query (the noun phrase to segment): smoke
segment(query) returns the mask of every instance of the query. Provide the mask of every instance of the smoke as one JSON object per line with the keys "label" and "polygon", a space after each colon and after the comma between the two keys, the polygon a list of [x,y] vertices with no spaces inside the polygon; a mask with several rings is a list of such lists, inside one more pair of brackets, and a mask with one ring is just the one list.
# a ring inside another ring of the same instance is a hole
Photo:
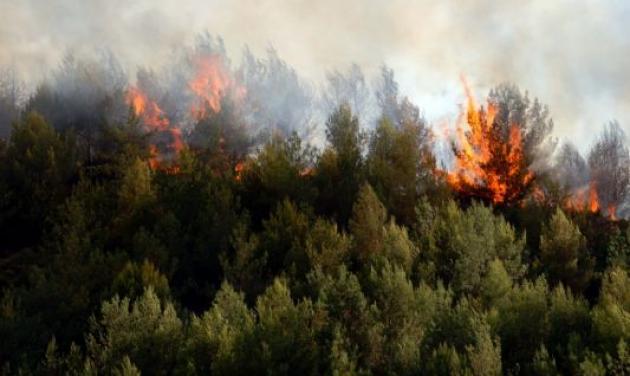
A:
{"label": "smoke", "polygon": [[[345,71],[354,63],[359,65],[367,77],[376,77],[383,62],[395,70],[402,94],[409,96],[433,123],[454,115],[463,101],[463,91],[457,82],[460,72],[467,76],[481,98],[489,88],[503,81],[512,81],[549,106],[557,136],[569,138],[584,152],[592,143],[592,135],[611,119],[616,118],[627,129],[630,119],[630,85],[626,84],[630,70],[630,43],[626,26],[630,18],[630,3],[621,1],[502,1],[403,1],[351,0],[345,1],[199,0],[129,1],[117,0],[4,0],[0,5],[5,21],[0,24],[0,66],[16,66],[31,87],[57,67],[67,50],[80,54],[106,49],[114,54],[131,77],[139,66],[155,68],[167,63],[176,49],[194,42],[195,35],[204,30],[223,36],[229,57],[238,61],[245,43],[256,56],[264,56],[270,45],[300,75],[316,87],[333,70]],[[286,92],[296,91],[296,87],[287,87]]]}

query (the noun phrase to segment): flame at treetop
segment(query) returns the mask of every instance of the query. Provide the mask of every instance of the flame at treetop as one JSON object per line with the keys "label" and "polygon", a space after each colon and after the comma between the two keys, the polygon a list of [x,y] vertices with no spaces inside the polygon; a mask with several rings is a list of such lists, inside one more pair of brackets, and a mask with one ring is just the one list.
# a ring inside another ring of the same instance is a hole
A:
{"label": "flame at treetop", "polygon": [[[153,139],[164,140],[159,142],[166,144],[165,154],[177,154],[183,149],[184,145],[182,137],[181,129],[177,127],[172,127],[166,115],[156,102],[152,100],[141,90],[138,87],[132,86],[128,89],[126,96],[126,103],[133,108],[134,113],[141,121],[147,131],[155,133]],[[150,157],[149,164],[152,169],[156,169],[160,165],[160,161],[164,159],[164,156],[157,144],[154,143],[150,145]]]}
{"label": "flame at treetop", "polygon": [[497,204],[513,202],[522,198],[533,179],[533,172],[529,170],[524,154],[522,140],[521,129],[518,124],[511,124],[507,132],[495,121],[498,111],[497,106],[493,103],[488,103],[486,108],[478,107],[470,90],[463,76],[462,80],[467,100],[465,120],[463,114],[458,122],[456,133],[459,146],[454,146],[455,158],[455,169],[447,174],[447,182],[455,189],[461,193],[488,199]]}
{"label": "flame at treetop", "polygon": [[149,99],[145,93],[135,86],[131,86],[127,91],[126,100],[127,104],[131,106],[136,116],[142,120],[142,122],[148,131],[166,131],[169,127],[169,121],[164,113],[157,103]]}
{"label": "flame at treetop", "polygon": [[[194,56],[193,63],[193,73],[187,85],[192,97],[188,105],[194,119],[198,120],[207,116],[209,111],[216,113],[220,112],[223,98],[229,95],[236,100],[242,99],[246,92],[244,87],[238,84],[225,64],[223,58],[217,54]],[[182,131],[179,126],[171,124],[166,114],[161,108],[158,103],[137,86],[131,86],[126,93],[126,103],[132,107],[134,113],[140,120],[147,132],[151,132],[151,153],[150,164],[152,168],[160,167],[165,170],[173,168],[166,166],[161,166],[162,162],[170,159],[181,151],[185,145],[182,135]]]}
{"label": "flame at treetop", "polygon": [[221,101],[226,95],[231,94],[237,98],[241,98],[245,93],[244,87],[236,84],[229,71],[225,65],[222,57],[218,55],[208,55],[198,57],[194,59],[194,76],[188,85],[190,89],[196,97],[191,106],[191,112],[194,118],[199,119],[204,118],[207,114],[208,108],[217,114],[221,109]]}

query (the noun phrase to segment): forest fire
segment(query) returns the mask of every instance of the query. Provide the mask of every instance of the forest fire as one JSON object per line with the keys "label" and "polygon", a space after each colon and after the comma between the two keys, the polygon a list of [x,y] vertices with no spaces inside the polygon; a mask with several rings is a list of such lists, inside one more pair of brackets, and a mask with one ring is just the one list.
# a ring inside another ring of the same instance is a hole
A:
{"label": "forest fire", "polygon": [[141,119],[143,124],[147,129],[147,131],[163,131],[167,130],[169,126],[169,122],[166,115],[155,101],[150,100],[144,92],[135,86],[131,86],[127,92],[126,98],[127,104],[131,106],[136,116]]}
{"label": "forest fire", "polygon": [[234,170],[235,176],[235,180],[240,182],[242,180],[242,176],[244,172],[245,168],[245,163],[243,162],[239,162],[235,165]]}
{"label": "forest fire", "polygon": [[614,221],[618,220],[616,212],[617,212],[617,206],[612,204],[607,207],[607,212],[609,219]]}
{"label": "forest fire", "polygon": [[[177,127],[172,127],[166,115],[156,102],[152,100],[141,90],[138,87],[132,86],[127,90],[126,100],[127,104],[133,109],[135,115],[140,119],[146,130],[148,132],[153,134],[154,142],[150,146],[150,157],[149,164],[152,169],[158,168],[163,160],[171,155],[176,155],[183,149],[184,145],[181,129]],[[164,150],[157,145],[159,144],[165,144]]]}
{"label": "forest fire", "polygon": [[[630,117],[624,106],[625,63],[630,49],[618,35],[630,18],[624,8],[603,8],[602,4],[528,5],[440,2],[436,5],[389,2],[286,2],[287,6],[238,2],[191,1],[178,7],[165,1],[124,2],[64,0],[62,9],[35,5],[44,1],[0,1],[0,11],[10,19],[0,30],[0,296],[0,375],[49,374],[244,374],[452,374],[473,375],[554,374],[624,374],[629,363],[630,314]],[[190,30],[199,26],[233,31],[225,40],[239,41],[255,31],[254,45],[225,47],[223,36]],[[463,77],[450,76],[457,65],[473,71],[470,87]],[[620,122],[612,120],[596,133],[597,118],[623,116]],[[399,74],[385,62],[404,68]]]}
{"label": "forest fire", "polygon": [[595,183],[591,182],[587,187],[583,187],[577,190],[566,200],[565,204],[566,208],[571,210],[578,211],[588,211],[592,213],[596,213],[600,210],[599,197],[598,198],[597,188]]}
{"label": "forest fire", "polygon": [[217,114],[221,109],[221,103],[223,98],[230,93],[239,98],[245,94],[245,89],[237,85],[231,76],[221,57],[217,55],[210,55],[196,58],[194,62],[195,75],[188,84],[190,89],[196,96],[191,107],[191,113],[194,118],[199,119],[203,118],[208,115],[206,110],[210,109]]}
{"label": "forest fire", "polygon": [[597,184],[591,180],[587,187],[583,187],[573,192],[571,196],[565,200],[565,208],[569,210],[580,212],[600,213],[600,212],[604,213],[612,222],[617,220],[617,205],[613,203],[606,205],[605,212],[599,197]]}
{"label": "forest fire", "polygon": [[455,156],[455,169],[447,174],[447,181],[456,190],[461,193],[487,199],[496,204],[510,203],[522,198],[533,179],[533,172],[529,170],[523,150],[521,130],[519,124],[511,124],[506,129],[499,124],[495,120],[499,110],[494,103],[488,102],[487,107],[478,107],[471,92],[464,78],[462,78],[467,100],[466,113],[461,115],[456,131],[458,146],[453,145]]}
{"label": "forest fire", "polygon": [[[191,114],[196,121],[209,115],[208,110],[217,113],[221,110],[221,101],[229,93],[240,99],[245,94],[245,90],[236,84],[222,59],[219,55],[195,57],[193,64],[193,74],[187,85],[193,97],[190,107]],[[134,113],[140,120],[146,131],[152,134],[151,157],[150,164],[153,169],[158,167],[165,161],[171,159],[181,151],[185,145],[180,127],[171,124],[166,114],[161,108],[156,101],[152,100],[147,93],[136,86],[131,86],[128,90],[126,96],[126,102],[133,109]]]}

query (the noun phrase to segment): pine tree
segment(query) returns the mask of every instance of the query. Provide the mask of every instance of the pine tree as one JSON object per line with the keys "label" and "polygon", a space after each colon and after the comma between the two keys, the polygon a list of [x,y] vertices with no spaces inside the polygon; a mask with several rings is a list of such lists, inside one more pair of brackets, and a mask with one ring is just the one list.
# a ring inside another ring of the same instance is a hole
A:
{"label": "pine tree", "polygon": [[561,282],[577,291],[581,291],[591,278],[592,268],[592,263],[586,247],[586,240],[577,226],[572,223],[566,216],[562,210],[558,208],[552,217],[549,223],[543,230],[540,240],[540,263],[541,267],[553,285]]}

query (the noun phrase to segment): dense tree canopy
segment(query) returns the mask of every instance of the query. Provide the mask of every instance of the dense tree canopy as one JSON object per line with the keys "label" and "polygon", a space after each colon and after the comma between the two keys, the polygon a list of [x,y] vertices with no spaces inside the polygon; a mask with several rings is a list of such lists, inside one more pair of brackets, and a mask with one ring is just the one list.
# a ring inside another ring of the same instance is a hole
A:
{"label": "dense tree canopy", "polygon": [[[630,365],[630,224],[601,210],[565,205],[566,199],[594,180],[603,207],[626,204],[630,163],[624,135],[616,124],[608,126],[585,160],[572,146],[564,146],[551,162],[550,121],[545,107],[506,84],[491,92],[489,101],[499,108],[493,123],[498,138],[518,122],[525,154],[523,166],[537,177],[506,206],[449,185],[432,152],[433,137],[418,108],[400,94],[391,70],[383,67],[376,94],[376,119],[368,128],[370,92],[359,68],[330,73],[323,105],[329,108],[323,148],[316,148],[298,123],[312,124],[310,91],[272,50],[264,60],[248,55],[239,74],[256,91],[246,101],[226,94],[221,101],[204,103],[209,114],[197,117],[180,133],[182,149],[156,157],[155,135],[140,112],[117,110],[123,95],[115,62],[106,70],[68,58],[48,86],[42,85],[13,118],[12,133],[0,143],[0,361],[2,374],[256,374],[407,375],[628,374]],[[160,87],[153,72],[143,71],[140,86],[169,114],[157,120],[179,122],[193,115],[177,111],[177,96],[186,90],[176,76],[170,88]],[[198,55],[225,59],[221,41],[202,39],[183,64],[192,69]],[[252,119],[260,123],[266,132],[253,132]]]}

